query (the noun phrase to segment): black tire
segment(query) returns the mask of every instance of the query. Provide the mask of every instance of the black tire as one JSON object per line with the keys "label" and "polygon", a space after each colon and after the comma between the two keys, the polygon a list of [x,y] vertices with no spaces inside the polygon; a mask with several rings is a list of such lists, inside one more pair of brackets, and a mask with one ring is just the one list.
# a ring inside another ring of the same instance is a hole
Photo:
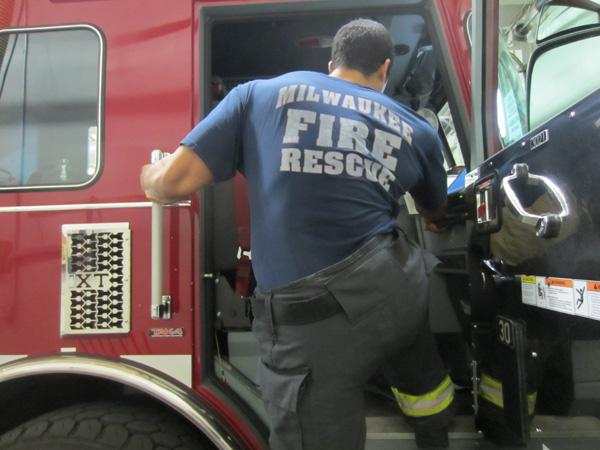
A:
{"label": "black tire", "polygon": [[101,402],[71,406],[48,413],[30,421],[12,430],[0,437],[0,449],[5,450],[207,450],[216,448],[204,438],[189,424],[175,415],[147,403]]}

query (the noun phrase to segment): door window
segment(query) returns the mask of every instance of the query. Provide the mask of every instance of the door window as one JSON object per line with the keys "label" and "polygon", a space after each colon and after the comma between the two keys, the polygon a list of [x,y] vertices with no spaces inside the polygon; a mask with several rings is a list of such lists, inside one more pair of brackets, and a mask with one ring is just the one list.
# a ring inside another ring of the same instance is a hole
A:
{"label": "door window", "polygon": [[[518,55],[521,51],[512,39],[508,42],[506,33],[498,32],[498,62],[497,71],[498,75],[496,97],[496,113],[498,137],[502,148],[506,147],[519,139],[528,132],[526,95],[524,78],[521,73],[523,64]],[[468,45],[472,45],[472,11],[468,11],[466,19]]]}
{"label": "door window", "polygon": [[[496,103],[499,139],[502,149],[517,141],[529,131],[534,129],[575,103],[600,88],[600,80],[597,75],[600,69],[600,61],[596,56],[600,47],[600,36],[583,38],[585,30],[597,26],[600,22],[600,16],[597,11],[568,6],[549,4],[538,11],[533,8],[522,8],[516,16],[512,15],[511,2],[500,1],[501,10],[498,56],[498,86]],[[548,40],[568,34],[572,35],[568,44],[549,43]],[[535,71],[529,70],[528,91],[524,84],[525,80],[521,74],[535,65]],[[541,45],[547,48],[543,52],[535,50]],[[502,27],[503,20],[511,25]]]}
{"label": "door window", "polygon": [[81,188],[94,181],[99,173],[101,157],[101,118],[103,41],[99,32],[91,26],[72,26],[57,28],[7,30],[0,32],[0,144],[0,190]]}
{"label": "door window", "polygon": [[519,139],[528,131],[527,122],[527,110],[525,90],[522,79],[519,75],[517,68],[505,41],[500,34],[499,39],[498,68],[497,112],[499,137],[503,148],[507,146]]}

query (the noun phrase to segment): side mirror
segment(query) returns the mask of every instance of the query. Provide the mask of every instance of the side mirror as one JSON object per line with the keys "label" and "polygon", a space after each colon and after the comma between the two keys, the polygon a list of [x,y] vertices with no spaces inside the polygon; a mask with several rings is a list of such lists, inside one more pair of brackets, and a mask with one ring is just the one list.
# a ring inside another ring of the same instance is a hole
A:
{"label": "side mirror", "polygon": [[583,29],[600,24],[600,2],[589,0],[552,0],[545,3],[541,8],[536,37],[536,40],[538,44],[554,37],[577,30]]}
{"label": "side mirror", "polygon": [[533,130],[548,120],[586,97],[600,88],[600,58],[596,57],[600,44],[600,28],[594,30],[545,45],[540,47],[532,54],[528,76],[529,129]]}

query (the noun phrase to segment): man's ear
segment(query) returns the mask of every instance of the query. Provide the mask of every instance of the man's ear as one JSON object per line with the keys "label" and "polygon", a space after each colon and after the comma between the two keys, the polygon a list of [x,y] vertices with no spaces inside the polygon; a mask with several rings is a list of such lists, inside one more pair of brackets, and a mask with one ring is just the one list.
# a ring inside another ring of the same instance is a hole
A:
{"label": "man's ear", "polygon": [[329,61],[328,66],[329,73],[333,72],[332,71],[332,61]]}
{"label": "man's ear", "polygon": [[380,67],[378,71],[378,75],[382,83],[385,83],[387,80],[389,73],[388,73],[391,62],[392,61],[388,58]]}

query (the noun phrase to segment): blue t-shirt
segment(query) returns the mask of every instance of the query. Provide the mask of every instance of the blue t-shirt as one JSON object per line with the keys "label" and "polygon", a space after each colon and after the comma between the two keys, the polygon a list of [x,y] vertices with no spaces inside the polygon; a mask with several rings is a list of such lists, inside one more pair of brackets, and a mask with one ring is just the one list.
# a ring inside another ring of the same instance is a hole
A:
{"label": "blue t-shirt", "polygon": [[319,73],[303,71],[290,73],[270,80],[256,80],[237,87],[181,142],[199,155],[211,171],[216,182],[231,179],[238,169],[247,179],[251,224],[252,264],[259,288],[269,290],[280,287],[340,261],[354,252],[372,236],[395,229],[399,209],[398,199],[408,191],[423,208],[434,209],[442,204],[446,196],[446,173],[443,167],[441,144],[434,130],[425,120],[383,94],[367,87]]}

